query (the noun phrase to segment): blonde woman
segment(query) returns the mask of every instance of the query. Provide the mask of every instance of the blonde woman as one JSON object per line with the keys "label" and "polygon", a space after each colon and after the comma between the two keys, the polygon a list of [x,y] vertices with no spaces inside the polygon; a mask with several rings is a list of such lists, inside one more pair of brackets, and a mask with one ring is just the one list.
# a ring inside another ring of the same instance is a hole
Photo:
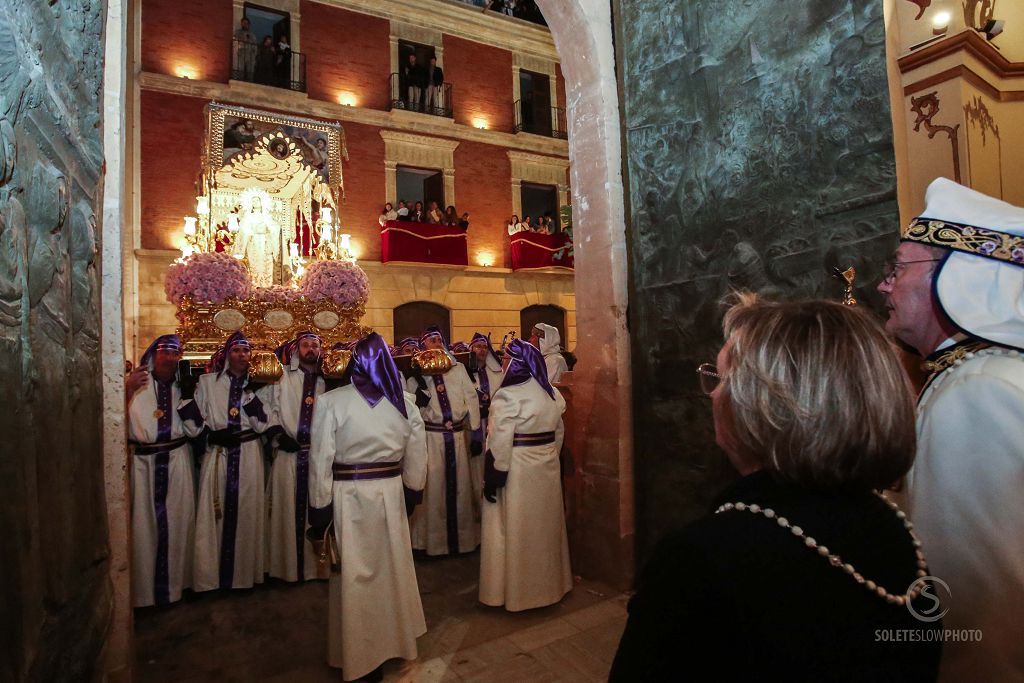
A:
{"label": "blonde woman", "polygon": [[741,477],[721,494],[706,517],[668,536],[658,546],[638,578],[628,620],[611,673],[611,681],[675,681],[682,669],[690,680],[848,680],[927,681],[936,679],[941,648],[938,602],[926,580],[927,564],[907,518],[877,492],[899,480],[910,468],[915,452],[914,401],[908,380],[884,331],[869,311],[832,302],[768,303],[746,294],[724,316],[725,341],[715,363],[698,367],[701,388],[710,396],[716,441]]}

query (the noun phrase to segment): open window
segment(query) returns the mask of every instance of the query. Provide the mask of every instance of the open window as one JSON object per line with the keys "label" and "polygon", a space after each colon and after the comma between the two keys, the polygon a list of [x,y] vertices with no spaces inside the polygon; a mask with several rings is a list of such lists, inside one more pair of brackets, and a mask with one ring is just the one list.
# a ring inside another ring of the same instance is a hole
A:
{"label": "open window", "polygon": [[425,169],[398,165],[396,169],[396,181],[397,195],[394,200],[406,200],[411,212],[417,201],[422,201],[425,212],[429,207],[431,201],[435,201],[443,211],[445,203],[444,181],[443,172],[438,169]]}
{"label": "open window", "polygon": [[521,186],[521,212],[520,216],[524,221],[526,216],[531,216],[531,226],[536,229],[540,223],[539,218],[544,216],[546,225],[552,234],[560,232],[558,196],[558,186],[523,182]]}

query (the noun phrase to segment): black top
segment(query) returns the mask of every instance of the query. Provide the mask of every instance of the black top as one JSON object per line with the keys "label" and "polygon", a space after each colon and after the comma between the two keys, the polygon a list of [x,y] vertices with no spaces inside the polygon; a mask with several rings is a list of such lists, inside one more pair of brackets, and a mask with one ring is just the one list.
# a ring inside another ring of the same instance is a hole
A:
{"label": "black top", "polygon": [[[889,604],[807,546],[803,540],[762,515],[736,510],[710,515],[664,538],[638,577],[636,593],[629,603],[629,618],[611,671],[611,681],[802,680],[933,681],[937,675],[941,643],[919,641],[934,636],[941,623],[919,622],[905,606]],[[894,595],[903,595],[916,577],[917,563],[911,537],[895,513],[873,493],[817,493],[777,482],[768,472],[757,472],[735,482],[716,500],[713,510],[725,502],[755,503],[772,509]],[[934,606],[924,595],[913,602],[921,612]],[[899,629],[912,629],[912,636],[894,632]]]}

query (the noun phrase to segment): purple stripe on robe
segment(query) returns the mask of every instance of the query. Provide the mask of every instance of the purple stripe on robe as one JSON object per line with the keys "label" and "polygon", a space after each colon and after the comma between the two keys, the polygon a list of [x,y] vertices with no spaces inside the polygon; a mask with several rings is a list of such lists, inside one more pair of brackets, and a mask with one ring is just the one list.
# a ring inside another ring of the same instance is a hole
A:
{"label": "purple stripe on robe", "polygon": [[[157,543],[154,573],[154,600],[157,605],[169,604],[169,526],[167,510],[167,498],[169,486],[169,450],[161,450],[155,454],[153,499],[157,530]],[[159,381],[154,376],[158,413],[157,424],[158,430],[157,441],[166,442],[171,439],[173,414],[171,404],[172,392],[172,383]]]}
{"label": "purple stripe on robe", "polygon": [[[442,433],[444,442],[445,494],[446,522],[449,554],[459,554],[457,488],[457,463],[454,436],[452,431],[447,430]],[[439,375],[432,377],[443,420],[445,424],[454,422],[450,403],[443,376]]]}
{"label": "purple stripe on robe", "polygon": [[295,528],[297,575],[300,581],[304,579],[304,556],[307,503],[308,499],[309,447],[311,439],[311,426],[315,403],[315,395],[319,373],[309,372],[303,369],[303,391],[296,439],[302,448],[296,453],[296,481],[294,514]]}
{"label": "purple stripe on robe", "polygon": [[[236,536],[237,532],[241,446],[227,449],[226,477],[220,553],[219,576],[221,589],[230,589],[233,584]],[[241,401],[245,378],[238,378],[232,375],[230,379],[230,387],[228,405],[228,428],[234,433],[241,432]]]}
{"label": "purple stripe on robe", "polygon": [[480,389],[478,391],[481,421],[478,429],[473,431],[472,436],[473,440],[482,443],[486,440],[486,428],[489,415],[489,409],[491,397],[491,393],[488,374],[485,361],[485,365],[477,370]]}

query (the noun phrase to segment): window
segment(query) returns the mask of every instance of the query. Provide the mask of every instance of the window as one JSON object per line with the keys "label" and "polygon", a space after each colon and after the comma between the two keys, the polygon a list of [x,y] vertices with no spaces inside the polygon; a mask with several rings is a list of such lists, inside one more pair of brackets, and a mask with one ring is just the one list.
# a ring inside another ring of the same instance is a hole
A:
{"label": "window", "polygon": [[394,309],[394,328],[395,344],[407,337],[419,337],[428,325],[437,325],[445,335],[447,340],[451,343],[450,311],[445,307],[435,303],[423,301],[414,301],[399,306]]}
{"label": "window", "polygon": [[442,170],[424,169],[405,166],[396,166],[396,180],[397,194],[394,201],[403,200],[407,201],[410,211],[414,210],[415,202],[421,201],[426,211],[431,201],[435,201],[443,209],[445,205],[444,179]]}
{"label": "window", "polygon": [[539,323],[544,323],[555,327],[560,334],[562,348],[566,349],[567,339],[565,329],[565,312],[562,308],[552,305],[533,305],[521,310],[520,315],[521,338],[528,339],[533,328]]}
{"label": "window", "polygon": [[[451,86],[443,77],[443,70],[440,57],[433,46],[401,39],[398,43],[397,58],[397,72],[391,74],[391,89],[390,108],[427,113],[433,115],[447,117],[452,117]],[[431,60],[436,58],[437,62],[432,65]]]}
{"label": "window", "polygon": [[246,3],[243,8],[243,14],[233,33],[231,56],[232,60],[231,79],[305,92],[305,56],[297,51],[291,35],[291,18],[288,12]]}
{"label": "window", "polygon": [[560,232],[558,197],[558,187],[551,185],[546,185],[523,182],[521,186],[521,217],[524,221],[526,216],[531,216],[531,224],[535,229],[540,223],[539,218],[543,216],[548,224],[550,232],[555,233]]}
{"label": "window", "polygon": [[550,80],[548,75],[520,69],[519,75],[520,85],[520,102],[516,113],[517,119],[516,132],[520,131],[548,136],[552,135],[552,126],[550,84]]}

